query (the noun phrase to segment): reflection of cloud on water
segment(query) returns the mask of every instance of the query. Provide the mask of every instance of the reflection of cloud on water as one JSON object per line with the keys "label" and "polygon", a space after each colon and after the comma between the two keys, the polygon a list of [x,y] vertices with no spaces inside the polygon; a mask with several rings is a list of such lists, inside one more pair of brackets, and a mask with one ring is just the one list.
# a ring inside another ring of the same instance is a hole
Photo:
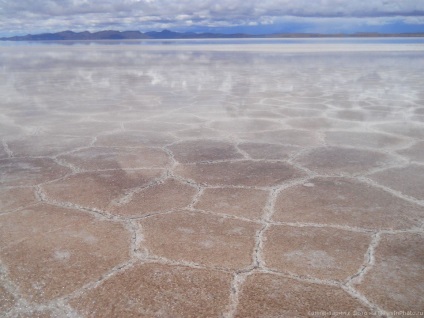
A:
{"label": "reflection of cloud on water", "polygon": [[229,52],[202,52],[142,51],[138,47],[122,49],[118,46],[105,48],[73,47],[45,47],[29,51],[5,50],[0,53],[0,74],[5,79],[0,85],[0,93],[6,107],[25,109],[37,109],[94,114],[102,110],[148,110],[190,107],[194,110],[207,108],[225,112],[232,117],[244,116],[252,107],[256,107],[264,98],[273,98],[276,103],[306,103],[296,98],[296,91],[311,97],[327,97],[331,99],[348,101],[353,108],[363,102],[379,106],[396,107],[390,104],[382,105],[382,101],[397,100],[402,108],[409,102],[420,102],[422,98],[423,79],[417,70],[422,69],[424,63],[420,53],[386,53],[352,54],[346,53],[308,54]]}

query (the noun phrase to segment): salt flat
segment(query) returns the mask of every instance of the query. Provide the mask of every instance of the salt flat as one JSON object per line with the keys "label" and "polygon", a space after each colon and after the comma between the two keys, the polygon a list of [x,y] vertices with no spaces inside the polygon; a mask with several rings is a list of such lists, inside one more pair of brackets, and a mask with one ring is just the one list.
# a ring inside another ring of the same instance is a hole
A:
{"label": "salt flat", "polygon": [[45,45],[0,46],[0,137],[0,315],[6,317],[309,317],[326,314],[393,316],[402,311],[424,312],[424,54],[423,44],[321,44],[271,45],[263,44],[177,45]]}

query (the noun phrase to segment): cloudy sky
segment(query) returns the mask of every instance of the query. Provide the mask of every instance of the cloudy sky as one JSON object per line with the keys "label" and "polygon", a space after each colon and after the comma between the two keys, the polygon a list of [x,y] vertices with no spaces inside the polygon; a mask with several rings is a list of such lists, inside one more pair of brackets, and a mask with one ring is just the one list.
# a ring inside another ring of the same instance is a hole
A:
{"label": "cloudy sky", "polygon": [[424,0],[0,0],[0,36],[24,35],[29,33],[56,32],[66,30],[81,31],[86,30],[93,31],[109,29],[118,30],[135,30],[146,31],[168,29],[176,31],[210,32],[242,32],[255,34],[281,32],[315,32],[319,33],[354,32],[424,32]]}

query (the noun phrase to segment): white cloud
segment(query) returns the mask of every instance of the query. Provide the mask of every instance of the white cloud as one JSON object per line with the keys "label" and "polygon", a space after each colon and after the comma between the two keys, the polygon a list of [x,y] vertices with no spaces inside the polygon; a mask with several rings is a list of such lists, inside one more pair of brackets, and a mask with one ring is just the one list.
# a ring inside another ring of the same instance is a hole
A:
{"label": "white cloud", "polygon": [[362,21],[388,21],[394,18],[411,23],[422,24],[424,15],[424,0],[418,0],[279,0],[45,0],[41,1],[27,0],[0,0],[0,33],[14,33],[31,32],[35,30],[52,31],[67,29],[79,30],[112,28],[120,30],[128,29],[149,30],[160,27],[179,28],[190,25],[197,26],[210,26],[272,24],[277,20],[284,20],[284,17],[289,17],[302,21],[314,21],[318,18],[322,21],[329,18],[362,19]]}

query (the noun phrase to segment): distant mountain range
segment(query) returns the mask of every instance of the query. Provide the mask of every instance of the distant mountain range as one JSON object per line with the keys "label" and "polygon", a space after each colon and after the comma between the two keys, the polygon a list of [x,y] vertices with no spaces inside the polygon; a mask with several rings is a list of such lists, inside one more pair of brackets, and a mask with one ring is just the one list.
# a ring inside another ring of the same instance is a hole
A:
{"label": "distant mountain range", "polygon": [[206,33],[199,33],[185,32],[187,33],[174,32],[169,30],[145,32],[135,31],[126,31],[104,30],[106,31],[92,32],[86,31],[82,32],[64,31],[55,33],[31,34],[23,36],[4,37],[0,39],[4,41],[38,41],[61,40],[114,40],[137,39],[193,39],[228,38],[302,38],[357,37],[424,37],[424,33],[405,33],[393,34],[371,33],[337,34],[325,34],[303,33],[284,33],[260,35],[254,35],[238,33],[234,34]]}

